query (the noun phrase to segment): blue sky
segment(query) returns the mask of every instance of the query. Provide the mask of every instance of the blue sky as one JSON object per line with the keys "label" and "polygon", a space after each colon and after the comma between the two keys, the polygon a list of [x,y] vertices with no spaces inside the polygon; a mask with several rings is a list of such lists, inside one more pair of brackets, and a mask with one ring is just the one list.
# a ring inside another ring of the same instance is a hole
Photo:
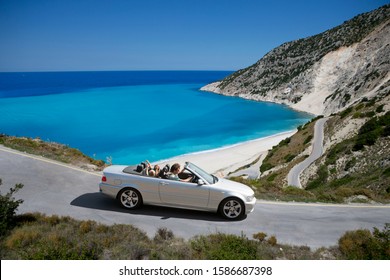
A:
{"label": "blue sky", "polygon": [[357,15],[377,8],[389,2],[378,0],[319,0],[315,1],[289,0],[144,0],[137,1],[129,0],[0,0],[0,71],[74,71],[97,70],[238,70],[254,63],[272,49],[285,42],[314,35],[336,26]]}

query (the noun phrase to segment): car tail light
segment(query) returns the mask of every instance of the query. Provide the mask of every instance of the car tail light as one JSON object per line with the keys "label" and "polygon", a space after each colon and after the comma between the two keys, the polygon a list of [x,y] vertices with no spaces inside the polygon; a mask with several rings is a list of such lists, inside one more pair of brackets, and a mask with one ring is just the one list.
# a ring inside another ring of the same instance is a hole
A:
{"label": "car tail light", "polygon": [[102,182],[106,182],[107,180],[106,176],[103,176],[101,180]]}

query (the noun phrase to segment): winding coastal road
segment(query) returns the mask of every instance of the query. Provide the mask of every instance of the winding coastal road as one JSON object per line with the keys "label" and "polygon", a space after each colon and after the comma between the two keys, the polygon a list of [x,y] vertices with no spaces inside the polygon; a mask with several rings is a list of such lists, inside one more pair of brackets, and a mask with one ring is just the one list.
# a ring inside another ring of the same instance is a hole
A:
{"label": "winding coastal road", "polygon": [[324,129],[324,125],[328,118],[321,118],[315,122],[313,142],[311,155],[303,161],[293,167],[288,174],[288,185],[297,187],[302,188],[302,186],[299,177],[302,171],[308,167],[308,166],[322,155],[323,151]]}
{"label": "winding coastal road", "polygon": [[101,174],[88,172],[68,165],[22,153],[0,146],[0,177],[4,181],[0,191],[4,193],[18,182],[25,185],[15,196],[24,200],[18,209],[19,213],[34,212],[39,212],[51,215],[69,216],[80,220],[92,220],[109,225],[116,224],[132,224],[145,232],[152,238],[158,229],[164,227],[172,230],[175,235],[187,239],[196,235],[220,232],[240,235],[244,234],[249,237],[258,232],[264,232],[269,235],[275,235],[279,243],[283,243],[295,245],[305,245],[315,248],[336,245],[339,238],[345,231],[363,228],[371,229],[375,227],[382,229],[385,223],[390,222],[390,206],[360,205],[337,205],[294,203],[285,203],[258,201],[254,212],[242,221],[227,221],[220,218],[217,214],[203,212],[151,206],[147,206],[135,211],[129,211],[122,209],[116,201],[99,193],[98,186]]}

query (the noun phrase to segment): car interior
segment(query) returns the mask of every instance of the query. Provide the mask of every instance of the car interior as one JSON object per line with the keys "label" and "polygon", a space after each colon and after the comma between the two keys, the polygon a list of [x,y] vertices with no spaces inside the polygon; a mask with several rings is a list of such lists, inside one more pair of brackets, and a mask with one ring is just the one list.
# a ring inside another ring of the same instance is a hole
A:
{"label": "car interior", "polygon": [[[124,173],[137,175],[144,176],[148,176],[141,173],[147,167],[146,163],[143,162],[135,166],[130,166],[126,167],[123,171]],[[197,176],[189,170],[185,168],[184,168],[182,172],[178,174],[179,178],[182,179],[186,179],[190,177],[194,178],[188,183],[198,183],[199,177]],[[170,174],[170,166],[171,165],[167,164],[162,168],[161,168],[157,178],[166,179],[168,179],[168,175]]]}

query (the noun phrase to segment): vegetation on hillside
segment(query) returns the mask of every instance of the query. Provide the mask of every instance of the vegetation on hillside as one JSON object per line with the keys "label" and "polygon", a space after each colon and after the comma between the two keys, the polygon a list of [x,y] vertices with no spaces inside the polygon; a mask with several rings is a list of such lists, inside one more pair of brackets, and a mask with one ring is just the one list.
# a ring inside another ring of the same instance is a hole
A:
{"label": "vegetation on hillside", "polygon": [[313,193],[294,187],[287,187],[287,174],[291,168],[305,159],[309,154],[309,148],[311,147],[313,138],[315,121],[322,117],[320,116],[299,127],[297,133],[282,141],[271,149],[262,163],[260,170],[262,174],[260,178],[256,180],[246,179],[240,177],[230,178],[251,186],[255,191],[257,198],[262,199],[292,201],[317,201],[316,197]]}
{"label": "vegetation on hillside", "polygon": [[390,112],[386,106],[390,93],[381,94],[370,100],[365,98],[360,102],[331,117],[327,122],[326,126],[325,137],[329,139],[338,139],[332,136],[349,124],[356,123],[356,132],[346,136],[330,145],[324,153],[314,164],[314,171],[310,177],[302,183],[303,189],[287,186],[287,175],[291,168],[308,156],[313,136],[314,119],[310,122],[299,128],[297,133],[275,146],[269,151],[260,168],[262,175],[259,180],[248,180],[241,178],[232,178],[253,187],[256,193],[256,197],[262,199],[272,199],[290,201],[303,201],[312,202],[316,201],[337,203],[352,202],[364,203],[369,202],[390,203],[390,164],[389,160],[390,142]]}
{"label": "vegetation on hillside", "polygon": [[102,160],[97,160],[87,156],[77,149],[61,144],[53,142],[45,142],[38,138],[33,139],[25,137],[16,137],[0,134],[0,144],[13,149],[31,154],[36,155],[66,163],[75,165],[85,169],[102,170],[105,166],[105,162]]}
{"label": "vegetation on hillside", "polygon": [[332,135],[342,126],[353,121],[361,121],[362,124],[356,133],[331,146],[316,163],[318,167],[317,172],[309,180],[305,189],[313,193],[322,194],[325,200],[333,202],[345,202],[351,199],[357,202],[363,202],[374,201],[384,203],[390,203],[390,164],[388,160],[390,143],[390,111],[384,112],[384,105],[387,99],[379,100],[376,99],[372,100],[365,99],[357,105],[348,108],[339,114],[335,115],[329,121],[327,135]]}
{"label": "vegetation on hillside", "polygon": [[[9,189],[9,192],[4,195],[0,194],[0,237],[6,235],[7,231],[11,229],[15,224],[15,219],[16,211],[19,206],[19,205],[24,201],[20,199],[16,200],[13,195],[24,186],[22,184],[18,184],[14,187]],[[0,177],[0,187],[2,184],[2,180]]]}

